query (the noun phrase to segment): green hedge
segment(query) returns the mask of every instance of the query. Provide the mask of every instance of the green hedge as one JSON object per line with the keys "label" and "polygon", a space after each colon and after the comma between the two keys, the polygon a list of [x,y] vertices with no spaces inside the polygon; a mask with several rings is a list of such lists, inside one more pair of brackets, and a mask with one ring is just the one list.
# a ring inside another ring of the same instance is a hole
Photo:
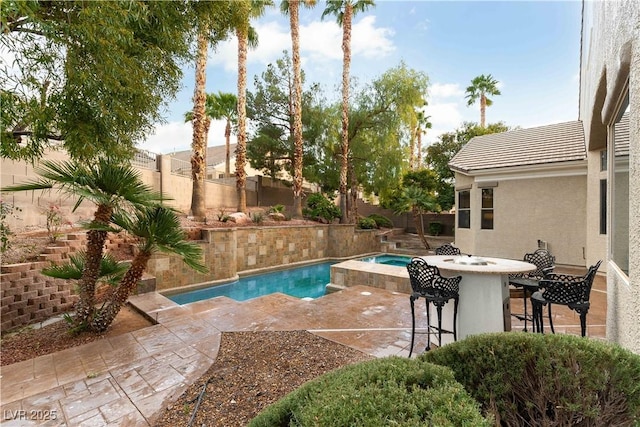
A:
{"label": "green hedge", "polygon": [[378,228],[393,228],[393,224],[391,220],[385,216],[378,214],[375,213],[370,215],[369,214],[368,218],[373,219],[376,223]]}
{"label": "green hedge", "polygon": [[453,370],[456,378],[475,399],[482,404],[483,411],[494,416],[507,426],[534,425],[558,426],[563,425],[605,426],[616,425],[632,426],[640,424],[640,357],[616,345],[570,335],[546,335],[515,332],[473,336],[421,355],[418,360],[445,366]]}
{"label": "green hedge", "polygon": [[378,226],[375,220],[371,218],[365,217],[358,219],[357,226],[360,229],[376,229],[379,227]]}
{"label": "green hedge", "polygon": [[479,406],[455,380],[452,372],[447,368],[398,357],[389,357],[347,366],[312,380],[264,410],[248,425],[253,427],[266,426],[360,426],[364,427],[377,426],[489,426],[494,425],[481,416]]}

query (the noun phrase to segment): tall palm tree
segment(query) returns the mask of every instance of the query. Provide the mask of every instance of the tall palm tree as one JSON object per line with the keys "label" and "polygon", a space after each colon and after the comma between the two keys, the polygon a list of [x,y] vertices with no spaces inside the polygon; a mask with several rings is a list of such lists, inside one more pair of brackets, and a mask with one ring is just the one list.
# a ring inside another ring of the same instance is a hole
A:
{"label": "tall palm tree", "polygon": [[317,0],[298,0],[288,1],[286,0],[281,3],[281,11],[289,15],[292,44],[293,87],[293,98],[291,101],[293,113],[293,130],[294,144],[293,167],[293,217],[302,217],[302,186],[303,178],[302,174],[303,164],[302,116],[302,86],[300,56],[299,25],[299,7],[300,3],[308,7],[314,7]]}
{"label": "tall palm tree", "polygon": [[349,137],[348,133],[349,125],[349,117],[348,113],[349,101],[349,79],[351,56],[351,40],[352,20],[354,15],[367,9],[375,4],[373,0],[327,0],[327,5],[322,14],[322,19],[327,15],[335,15],[337,22],[343,29],[343,37],[342,41],[343,59],[342,92],[342,136],[341,157],[340,180],[339,186],[340,198],[341,218],[340,222],[345,224],[348,220],[347,213],[347,182],[349,150]]}
{"label": "tall palm tree", "polygon": [[250,24],[250,20],[261,16],[267,6],[273,5],[272,0],[251,0],[247,1],[234,3],[234,12],[238,16],[235,29],[238,42],[238,67],[237,96],[237,123],[238,129],[237,134],[236,157],[236,186],[238,198],[237,210],[240,212],[246,212],[247,208],[246,201],[246,175],[245,171],[246,163],[246,145],[247,141],[246,130],[246,97],[247,75],[247,55],[248,45],[253,47],[257,45],[257,35]]}
{"label": "tall palm tree", "polygon": [[487,97],[487,95],[496,96],[501,94],[501,93],[497,86],[499,82],[492,77],[490,73],[487,75],[481,75],[473,79],[470,86],[466,90],[467,105],[469,106],[473,105],[476,101],[480,100],[480,108],[481,116],[480,125],[483,129],[485,126],[485,121],[486,107],[492,105],[493,101]]}
{"label": "tall palm tree", "polygon": [[96,314],[92,320],[91,329],[97,332],[103,332],[108,328],[137,285],[143,274],[152,255],[157,252],[173,253],[179,255],[188,266],[199,272],[206,272],[206,268],[202,263],[202,248],[195,243],[186,241],[186,234],[182,228],[178,217],[172,209],[160,206],[155,206],[137,212],[134,218],[124,215],[114,215],[114,223],[133,235],[139,237],[138,251],[126,273],[106,304]]}
{"label": "tall palm tree", "polygon": [[75,161],[56,162],[45,160],[35,169],[41,178],[28,183],[4,188],[1,191],[20,191],[53,189],[79,197],[74,209],[78,207],[85,199],[95,204],[97,208],[92,221],[88,226],[87,237],[86,258],[83,271],[79,283],[79,300],[76,306],[76,316],[75,321],[77,326],[88,326],[95,313],[95,288],[99,277],[104,246],[114,213],[130,211],[161,201],[161,194],[154,192],[142,182],[137,171],[131,165],[118,163],[105,159],[100,159],[93,163],[83,163]]}
{"label": "tall palm tree", "polygon": [[226,121],[225,128],[225,142],[226,146],[225,169],[225,177],[230,177],[230,143],[231,127],[237,120],[238,110],[237,106],[238,100],[237,96],[231,93],[218,92],[218,94],[211,94],[207,95],[207,111],[211,113],[211,118],[216,119],[223,119]]}

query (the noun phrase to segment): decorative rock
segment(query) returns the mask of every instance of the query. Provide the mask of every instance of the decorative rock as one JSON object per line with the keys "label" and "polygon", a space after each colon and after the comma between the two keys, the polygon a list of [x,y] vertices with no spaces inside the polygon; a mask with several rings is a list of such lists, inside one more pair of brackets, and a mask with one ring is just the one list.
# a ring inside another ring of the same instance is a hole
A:
{"label": "decorative rock", "polygon": [[273,213],[269,213],[269,218],[274,221],[285,221],[286,219],[285,215],[281,213],[277,212],[271,212]]}
{"label": "decorative rock", "polygon": [[250,223],[253,221],[244,213],[240,212],[236,212],[229,215],[229,221],[233,222],[237,224],[243,224]]}

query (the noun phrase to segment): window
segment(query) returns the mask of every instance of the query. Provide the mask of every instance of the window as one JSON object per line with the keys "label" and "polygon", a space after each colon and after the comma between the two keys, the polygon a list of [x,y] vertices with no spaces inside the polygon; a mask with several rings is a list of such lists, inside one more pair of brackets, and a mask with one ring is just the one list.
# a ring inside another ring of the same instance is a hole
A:
{"label": "window", "polygon": [[607,207],[607,179],[601,179],[600,182],[600,234],[607,234],[607,213],[606,215]]}
{"label": "window", "polygon": [[607,169],[607,150],[602,150],[600,153],[600,170],[602,171],[606,171]]}
{"label": "window", "polygon": [[482,197],[481,220],[481,229],[493,229],[493,221],[494,217],[493,206],[493,188],[483,188],[482,191]]}
{"label": "window", "polygon": [[468,190],[458,192],[458,205],[457,209],[458,219],[458,228],[470,228],[470,191]]}
{"label": "window", "polygon": [[629,269],[629,127],[629,94],[627,81],[624,97],[620,105],[614,123],[610,124],[609,134],[610,142],[609,146],[611,151],[609,153],[610,203],[611,222],[610,227],[610,239],[611,259],[617,267],[628,275]]}

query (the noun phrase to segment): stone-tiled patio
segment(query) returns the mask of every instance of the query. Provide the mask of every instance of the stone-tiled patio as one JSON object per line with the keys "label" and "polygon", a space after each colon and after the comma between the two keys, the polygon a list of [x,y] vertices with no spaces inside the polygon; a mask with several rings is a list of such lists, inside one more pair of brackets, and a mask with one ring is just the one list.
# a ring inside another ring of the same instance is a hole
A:
{"label": "stone-tiled patio", "polygon": [[[47,425],[53,426],[112,425],[151,426],[159,413],[189,385],[200,377],[216,359],[222,331],[305,330],[378,357],[393,355],[408,356],[409,350],[411,319],[408,295],[370,287],[357,286],[311,301],[305,301],[279,293],[239,303],[225,297],[179,306],[156,292],[130,298],[130,303],[156,321],[156,325],[133,332],[7,366],[1,368],[1,386],[2,426]],[[588,336],[596,338],[605,338],[606,286],[604,277],[598,276],[592,292],[592,308],[588,317]],[[579,321],[574,312],[559,307],[554,309],[556,332],[579,334]],[[426,335],[418,334],[414,354],[419,354],[426,344]],[[521,299],[512,299],[512,312],[521,311]],[[419,310],[418,325],[426,324],[425,310]],[[521,323],[514,319],[513,330],[523,329]]]}

